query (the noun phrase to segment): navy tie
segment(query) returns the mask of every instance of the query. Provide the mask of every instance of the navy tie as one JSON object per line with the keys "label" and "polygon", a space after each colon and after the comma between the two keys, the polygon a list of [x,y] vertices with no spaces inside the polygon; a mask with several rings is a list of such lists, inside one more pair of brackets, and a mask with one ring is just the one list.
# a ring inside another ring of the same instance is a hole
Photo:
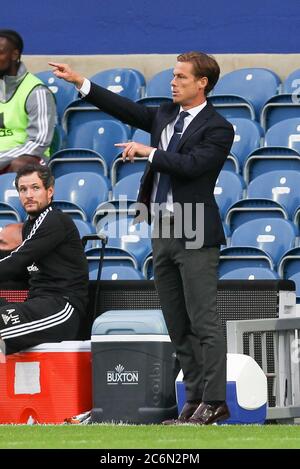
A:
{"label": "navy tie", "polygon": [[[190,113],[183,111],[179,113],[179,118],[175,124],[174,128],[174,132],[170,140],[166,151],[175,151],[177,147],[181,137],[183,129],[184,124],[184,120]],[[162,203],[166,203],[167,199],[167,195],[170,189],[171,184],[171,180],[169,174],[164,173],[160,173],[159,181],[156,194],[155,203],[161,204]]]}

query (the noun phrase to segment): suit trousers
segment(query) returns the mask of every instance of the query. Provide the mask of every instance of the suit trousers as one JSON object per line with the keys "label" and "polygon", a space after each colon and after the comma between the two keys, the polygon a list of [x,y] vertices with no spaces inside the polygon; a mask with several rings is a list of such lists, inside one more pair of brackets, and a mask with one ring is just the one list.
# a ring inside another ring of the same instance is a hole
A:
{"label": "suit trousers", "polygon": [[152,237],[154,274],[155,284],[170,337],[173,344],[184,375],[187,400],[226,401],[226,345],[223,330],[216,309],[217,286],[219,254],[219,247],[203,247],[199,249],[186,249],[183,241],[174,236],[174,229],[170,226],[170,237]]}

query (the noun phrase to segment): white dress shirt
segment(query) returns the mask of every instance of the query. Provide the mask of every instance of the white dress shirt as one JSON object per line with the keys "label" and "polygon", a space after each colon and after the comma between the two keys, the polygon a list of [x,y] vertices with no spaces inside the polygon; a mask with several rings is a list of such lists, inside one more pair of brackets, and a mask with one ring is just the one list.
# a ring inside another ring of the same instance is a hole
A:
{"label": "white dress shirt", "polygon": [[86,78],[85,77],[82,85],[80,89],[76,88],[80,93],[83,97],[84,97],[89,94],[91,86],[91,81]]}

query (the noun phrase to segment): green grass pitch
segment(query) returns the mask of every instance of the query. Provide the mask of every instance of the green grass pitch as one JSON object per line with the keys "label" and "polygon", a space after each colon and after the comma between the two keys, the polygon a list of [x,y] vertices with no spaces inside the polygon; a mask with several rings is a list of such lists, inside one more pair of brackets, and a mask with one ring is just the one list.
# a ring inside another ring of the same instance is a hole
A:
{"label": "green grass pitch", "polygon": [[96,449],[105,448],[118,449],[135,449],[139,448],[146,449],[205,449],[217,448],[222,449],[267,449],[284,448],[289,449],[300,448],[300,429],[298,425],[258,425],[206,426],[202,427],[185,425],[164,427],[160,425],[135,426],[125,425],[94,424],[87,425],[0,425],[0,449],[9,449]]}

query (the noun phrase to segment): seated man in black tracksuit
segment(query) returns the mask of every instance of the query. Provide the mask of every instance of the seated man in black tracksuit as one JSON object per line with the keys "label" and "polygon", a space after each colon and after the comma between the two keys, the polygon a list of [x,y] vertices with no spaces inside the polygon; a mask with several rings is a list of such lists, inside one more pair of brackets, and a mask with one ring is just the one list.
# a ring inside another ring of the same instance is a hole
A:
{"label": "seated man in black tracksuit", "polygon": [[0,282],[14,279],[26,268],[30,274],[28,299],[23,303],[12,303],[0,307],[0,352],[9,354],[46,342],[58,342],[64,340],[73,340],[79,338],[81,321],[85,318],[88,296],[88,267],[77,228],[69,216],[54,208],[51,204],[54,191],[54,179],[48,167],[37,164],[29,164],[18,171],[15,182],[21,202],[28,215],[28,219],[24,224],[22,232],[22,243],[8,255],[0,259]]}

